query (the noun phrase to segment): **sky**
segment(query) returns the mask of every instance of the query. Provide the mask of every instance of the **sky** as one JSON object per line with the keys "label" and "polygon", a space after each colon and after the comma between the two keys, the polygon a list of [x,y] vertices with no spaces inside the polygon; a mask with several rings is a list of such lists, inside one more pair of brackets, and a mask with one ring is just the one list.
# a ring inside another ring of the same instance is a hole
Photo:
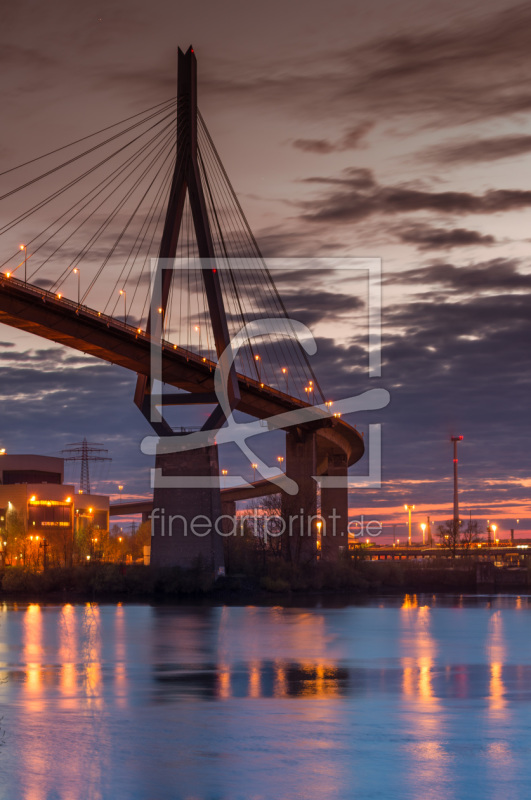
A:
{"label": "sky", "polygon": [[[319,348],[312,364],[327,395],[338,399],[381,386],[391,392],[389,407],[351,420],[366,433],[369,422],[382,425],[382,489],[351,491],[350,509],[405,528],[404,503],[415,503],[415,525],[427,516],[443,520],[452,514],[452,435],[460,434],[461,514],[497,521],[501,529],[531,527],[528,443],[530,382],[529,243],[531,132],[531,53],[528,40],[530,5],[495,2],[340,2],[180,2],[23,2],[2,6],[0,32],[2,125],[0,172],[170,98],[175,94],[176,48],[193,45],[198,59],[200,108],[263,253],[270,258],[382,258],[382,378],[367,377],[366,291],[339,277],[316,274],[306,281],[283,279],[278,285],[289,312],[315,329]],[[84,438],[104,444],[113,460],[98,488],[130,498],[148,494],[150,462],[140,451],[140,442],[151,430],[132,402],[135,375],[0,325],[2,417],[0,439],[9,452],[57,453],[67,444]],[[19,199],[0,202],[0,221],[8,221]],[[14,187],[17,173],[0,177],[0,186]],[[229,469],[238,468],[235,454],[221,454]],[[0,236],[0,247],[8,253],[15,240]],[[48,219],[37,216],[31,222],[33,232]],[[364,474],[366,458],[351,471]]]}

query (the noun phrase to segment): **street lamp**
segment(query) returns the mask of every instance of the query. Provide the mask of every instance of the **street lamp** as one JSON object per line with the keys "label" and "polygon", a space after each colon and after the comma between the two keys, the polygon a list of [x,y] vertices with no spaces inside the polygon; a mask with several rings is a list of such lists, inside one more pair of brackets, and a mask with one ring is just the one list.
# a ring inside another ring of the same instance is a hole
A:
{"label": "street lamp", "polygon": [[423,547],[425,544],[425,537],[426,523],[421,523],[420,525],[422,532],[422,541]]}
{"label": "street lamp", "polygon": [[491,526],[491,529],[494,536],[496,545],[497,545],[499,540],[497,539],[496,538],[497,525],[493,523]]}
{"label": "street lamp", "polygon": [[27,245],[23,244],[21,244],[19,248],[22,251],[24,251],[24,283],[27,283]]}
{"label": "street lamp", "polygon": [[277,460],[280,466],[280,468],[282,468],[283,460],[284,462],[284,458],[283,456],[279,456],[278,455]]}
{"label": "street lamp", "polygon": [[224,479],[228,474],[228,470],[226,469],[222,469],[222,487],[224,487],[225,481],[224,483]]}
{"label": "street lamp", "polygon": [[78,306],[80,306],[80,272],[79,268],[75,267],[72,272],[77,275],[78,283]]}
{"label": "street lamp", "polygon": [[460,522],[459,517],[458,488],[458,468],[457,443],[463,440],[463,436],[452,436],[451,440],[453,444],[453,471],[454,487],[453,510],[453,525],[454,543],[457,541]]}
{"label": "street lamp", "polygon": [[256,476],[256,471],[258,468],[258,464],[256,463],[252,463],[251,466],[253,470],[253,483],[255,482]]}
{"label": "street lamp", "polygon": [[261,384],[261,359],[260,355],[256,354],[254,357],[256,363],[258,374],[258,379]]}
{"label": "street lamp", "polygon": [[121,494],[123,490],[123,485],[118,485],[119,493],[119,501],[121,504],[122,500],[122,494]]}
{"label": "street lamp", "polygon": [[127,323],[127,315],[126,294],[126,290],[120,288],[119,293],[121,295],[123,295],[124,299],[124,321],[126,325]]}
{"label": "street lamp", "polygon": [[285,378],[286,388],[286,393],[289,393],[288,380],[288,368],[284,367],[282,367],[281,371]]}
{"label": "street lamp", "polygon": [[415,510],[415,505],[411,505],[405,504],[404,509],[408,511],[408,546],[411,546],[411,513],[414,508]]}
{"label": "street lamp", "polygon": [[201,350],[201,329],[199,325],[195,325],[194,329],[198,334],[198,345],[199,353]]}

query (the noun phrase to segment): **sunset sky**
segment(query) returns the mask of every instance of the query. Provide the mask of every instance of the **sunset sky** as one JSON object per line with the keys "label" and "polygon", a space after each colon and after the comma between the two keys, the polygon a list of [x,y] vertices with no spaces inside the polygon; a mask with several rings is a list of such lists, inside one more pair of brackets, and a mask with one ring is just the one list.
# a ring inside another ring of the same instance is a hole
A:
{"label": "sunset sky", "polygon": [[[177,48],[193,44],[199,63],[199,105],[263,253],[270,257],[378,257],[383,263],[382,378],[366,377],[365,295],[338,280],[281,281],[278,286],[292,315],[318,330],[318,352],[312,363],[327,395],[339,399],[380,385],[392,394],[388,408],[350,420],[364,431],[371,421],[383,424],[383,484],[380,490],[351,492],[350,509],[405,527],[404,502],[416,504],[416,523],[429,514],[438,521],[451,515],[452,483],[451,435],[460,434],[461,514],[496,520],[502,529],[530,529],[529,413],[531,392],[530,238],[531,94],[530,5],[495,2],[349,2],[345,0],[250,3],[179,2],[31,3],[4,4],[0,34],[2,125],[0,172],[174,96]],[[152,432],[132,401],[135,375],[0,325],[2,415],[0,445],[10,452],[58,453],[66,444],[84,438],[105,444],[114,460],[99,490],[134,497],[148,494],[151,460],[140,453],[140,439]],[[0,203],[0,222],[11,218],[13,209],[7,201]],[[14,185],[10,176],[1,177],[0,187]],[[351,471],[366,472],[366,459]],[[237,465],[229,451],[223,463]],[[3,252],[13,245],[0,239]]]}

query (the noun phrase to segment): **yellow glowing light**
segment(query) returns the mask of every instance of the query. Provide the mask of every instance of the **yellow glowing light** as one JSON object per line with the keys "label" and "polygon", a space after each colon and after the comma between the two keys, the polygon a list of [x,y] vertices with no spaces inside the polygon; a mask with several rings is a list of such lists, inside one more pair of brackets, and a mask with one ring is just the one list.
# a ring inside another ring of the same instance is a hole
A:
{"label": "yellow glowing light", "polygon": [[44,500],[36,500],[34,496],[29,500],[33,505],[42,506],[63,506],[65,505],[64,501]]}
{"label": "yellow glowing light", "polygon": [[35,502],[36,500],[36,496],[34,495],[30,498],[30,502]]}
{"label": "yellow glowing light", "polygon": [[68,503],[72,502],[72,498],[71,497],[67,497],[66,500],[67,504]]}

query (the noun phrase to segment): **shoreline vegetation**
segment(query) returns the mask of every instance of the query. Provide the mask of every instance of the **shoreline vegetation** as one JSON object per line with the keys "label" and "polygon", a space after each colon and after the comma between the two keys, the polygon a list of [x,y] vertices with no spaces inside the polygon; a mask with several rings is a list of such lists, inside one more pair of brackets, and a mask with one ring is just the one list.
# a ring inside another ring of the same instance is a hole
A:
{"label": "shoreline vegetation", "polygon": [[174,599],[239,599],[266,604],[275,598],[294,598],[299,595],[318,594],[349,596],[368,594],[429,593],[521,590],[529,586],[530,566],[509,570],[492,569],[490,576],[480,575],[474,563],[452,563],[445,559],[430,560],[429,564],[416,562],[380,562],[346,559],[334,563],[320,562],[306,565],[293,565],[277,558],[241,564],[227,576],[215,580],[210,570],[198,562],[194,569],[186,570],[175,567],[158,569],[137,564],[94,563],[69,567],[53,567],[40,571],[18,566],[6,567],[0,574],[1,585],[0,596],[1,600],[34,599],[89,600],[143,600],[164,601]]}

